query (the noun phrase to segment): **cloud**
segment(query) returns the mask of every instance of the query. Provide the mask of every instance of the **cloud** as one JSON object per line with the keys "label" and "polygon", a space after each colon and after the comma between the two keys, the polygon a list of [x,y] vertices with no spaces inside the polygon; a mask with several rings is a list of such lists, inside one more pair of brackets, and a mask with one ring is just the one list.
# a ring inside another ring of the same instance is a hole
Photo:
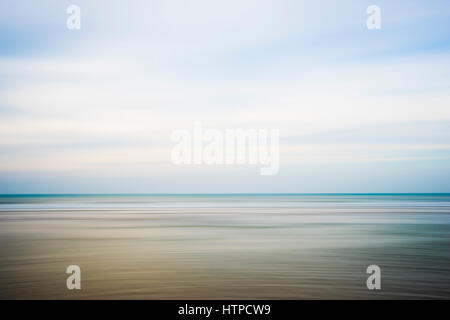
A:
{"label": "cloud", "polygon": [[[378,34],[365,29],[365,4],[341,1],[206,1],[137,1],[129,4],[119,1],[79,1],[82,11],[82,29],[78,33],[65,30],[65,3],[59,2],[55,7],[51,1],[31,2],[20,8],[10,1],[1,2],[0,9],[2,46],[0,52],[0,172],[11,177],[0,186],[0,191],[22,174],[46,174],[62,180],[73,171],[81,178],[96,175],[109,176],[184,179],[196,174],[205,178],[215,174],[210,168],[174,168],[169,161],[171,146],[170,133],[179,128],[191,129],[195,121],[202,121],[206,127],[225,128],[275,128],[281,131],[281,164],[294,171],[313,163],[328,169],[343,164],[373,165],[375,169],[382,163],[407,163],[438,161],[443,172],[448,172],[448,145],[450,114],[450,54],[446,32],[450,13],[448,2],[439,1],[430,6],[423,2],[381,2],[383,26]],[[246,172],[251,177],[252,168],[227,168],[226,174]]]}

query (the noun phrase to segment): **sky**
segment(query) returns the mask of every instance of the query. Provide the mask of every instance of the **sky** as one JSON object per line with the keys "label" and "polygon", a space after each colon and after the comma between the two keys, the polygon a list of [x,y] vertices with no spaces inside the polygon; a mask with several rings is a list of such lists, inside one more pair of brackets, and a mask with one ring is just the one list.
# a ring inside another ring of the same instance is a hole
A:
{"label": "sky", "polygon": [[[110,0],[1,0],[0,5],[0,193],[283,193],[338,192],[450,192],[450,2],[446,0],[370,1],[229,0],[225,1],[195,0],[128,1]],[[261,176],[256,165],[175,165],[171,160],[171,133],[175,130],[192,128],[196,120],[208,128],[278,129],[280,133],[279,170],[277,175]],[[381,30],[369,30],[366,25],[368,5],[378,5],[381,11]],[[81,30],[68,30],[66,8],[74,4],[81,8]]]}

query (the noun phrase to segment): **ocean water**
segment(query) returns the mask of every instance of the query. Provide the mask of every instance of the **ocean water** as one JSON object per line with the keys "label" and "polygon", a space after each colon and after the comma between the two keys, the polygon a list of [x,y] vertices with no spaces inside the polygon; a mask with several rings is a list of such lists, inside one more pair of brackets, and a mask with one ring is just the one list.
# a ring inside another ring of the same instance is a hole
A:
{"label": "ocean water", "polygon": [[[288,194],[240,195],[56,195],[0,196],[0,299],[450,299],[450,194],[338,194],[304,195]],[[67,290],[65,269],[70,265],[80,265],[82,290]],[[366,267],[375,264],[381,268],[381,290],[368,290]]]}

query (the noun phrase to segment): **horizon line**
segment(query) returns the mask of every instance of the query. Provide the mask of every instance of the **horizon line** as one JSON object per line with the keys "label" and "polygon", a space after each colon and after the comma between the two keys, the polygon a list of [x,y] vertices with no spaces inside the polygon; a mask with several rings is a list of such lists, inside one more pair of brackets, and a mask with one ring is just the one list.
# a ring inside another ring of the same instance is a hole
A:
{"label": "horizon line", "polygon": [[315,193],[4,193],[0,194],[0,197],[9,196],[202,196],[202,195],[206,196],[210,195],[223,196],[230,195],[237,196],[241,195],[250,196],[279,195],[349,195],[450,195],[450,192],[408,192],[404,193],[398,192],[391,193],[387,192],[364,192],[360,193],[356,192],[355,193],[349,192],[340,193],[326,192],[319,192]]}

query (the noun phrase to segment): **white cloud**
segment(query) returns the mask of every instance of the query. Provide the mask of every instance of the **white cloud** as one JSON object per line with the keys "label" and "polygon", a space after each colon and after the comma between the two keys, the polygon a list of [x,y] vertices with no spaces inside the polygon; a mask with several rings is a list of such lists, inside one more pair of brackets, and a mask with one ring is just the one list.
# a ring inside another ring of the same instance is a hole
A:
{"label": "white cloud", "polygon": [[[414,37],[405,37],[415,23],[423,23],[448,16],[445,3],[440,1],[437,9],[423,10],[427,5],[418,5],[413,11],[399,4],[382,6],[384,23],[381,33],[365,33],[365,5],[330,1],[164,1],[137,1],[126,5],[117,1],[79,1],[82,8],[82,29],[78,34],[65,31],[64,10],[59,15],[50,2],[40,5],[32,4],[24,10],[15,7],[5,18],[5,2],[0,5],[1,25],[17,32],[19,41],[8,43],[14,50],[26,41],[26,36],[39,34],[41,38],[35,45],[40,49],[30,54],[6,54],[0,57],[0,172],[94,172],[98,170],[107,175],[118,171],[136,175],[175,174],[169,160],[172,130],[183,128],[190,129],[195,121],[202,121],[206,127],[227,128],[275,128],[280,130],[282,148],[281,162],[287,165],[384,162],[441,159],[447,159],[448,147],[442,140],[450,134],[448,129],[429,133],[426,141],[395,141],[397,136],[415,136],[416,123],[450,121],[450,53],[442,47],[435,50],[401,50],[429,45],[428,39],[439,39],[444,31],[439,30],[434,34],[416,32]],[[378,128],[385,125],[398,126],[397,130],[390,130],[391,143],[385,138],[366,143],[362,138],[346,142],[344,137],[358,137],[363,127],[376,138]],[[328,137],[341,129],[348,132],[337,144],[331,144]],[[315,143],[307,143],[299,138],[315,136]],[[395,17],[390,13],[393,8],[402,11]],[[394,27],[409,31],[394,32]],[[49,17],[41,14],[48,9]]]}

